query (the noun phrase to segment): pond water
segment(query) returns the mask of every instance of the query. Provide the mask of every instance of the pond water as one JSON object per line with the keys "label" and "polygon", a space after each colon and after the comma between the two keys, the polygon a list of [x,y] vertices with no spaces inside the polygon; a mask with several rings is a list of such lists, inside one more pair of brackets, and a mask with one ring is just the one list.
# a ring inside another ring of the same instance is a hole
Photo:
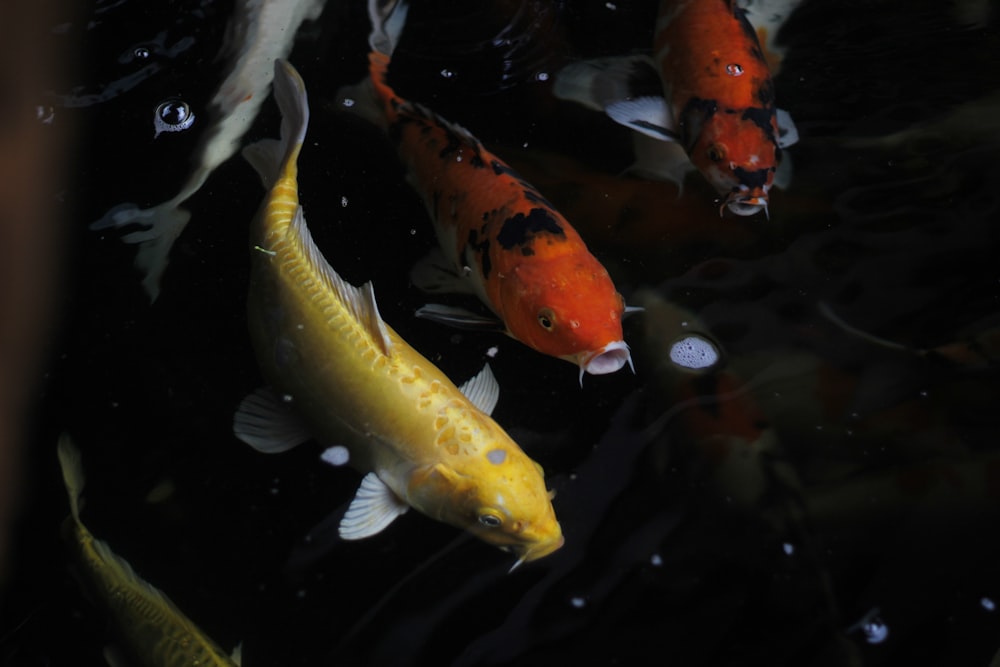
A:
{"label": "pond water", "polygon": [[[657,2],[414,2],[389,74],[398,92],[467,128],[523,174],[574,224],[637,313],[624,322],[636,370],[583,378],[565,361],[547,358],[500,334],[457,331],[412,316],[429,298],[409,283],[410,268],[435,245],[434,228],[383,133],[338,105],[337,90],[366,76],[368,21],[364,3],[331,1],[317,21],[303,24],[289,58],[307,83],[312,115],[298,175],[309,227],[331,266],[355,285],[372,279],[383,319],[459,384],[489,362],[502,388],[494,417],[544,469],[566,540],[560,551],[508,574],[513,557],[413,511],[368,541],[339,542],[335,522],[361,481],[355,470],[326,466],[315,443],[268,457],[233,437],[232,416],[242,398],[262,383],[246,329],[247,229],[263,195],[258,178],[239,155],[222,163],[186,204],[192,219],[172,249],[158,298],[151,305],[120,232],[88,227],[123,201],[149,206],[175,195],[213,118],[209,103],[227,68],[219,53],[233,2],[99,0],[85,3],[55,34],[80,51],[72,83],[52,94],[50,121],[75,126],[71,189],[60,194],[69,247],[58,315],[26,457],[24,489],[0,637],[0,663],[15,665],[97,664],[117,636],[104,610],[81,592],[59,533],[68,508],[54,448],[59,432],[69,432],[81,450],[87,479],[83,522],[224,648],[242,643],[243,665],[803,665],[990,664],[1000,647],[1000,382],[1000,234],[1000,37],[990,3],[803,0],[781,29],[777,100],[798,125],[789,187],[773,190],[768,216],[720,216],[714,191],[693,172],[682,188],[623,174],[633,160],[631,132],[597,112],[552,97],[554,73],[576,59],[650,51]],[[696,373],[670,360],[671,344],[691,334],[721,351],[721,363]],[[279,112],[268,98],[241,143],[278,135]]]}

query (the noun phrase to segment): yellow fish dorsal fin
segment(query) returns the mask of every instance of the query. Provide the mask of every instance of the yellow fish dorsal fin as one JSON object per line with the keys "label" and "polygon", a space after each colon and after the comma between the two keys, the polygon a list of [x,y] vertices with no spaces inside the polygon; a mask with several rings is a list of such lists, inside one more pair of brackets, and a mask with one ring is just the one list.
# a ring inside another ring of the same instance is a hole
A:
{"label": "yellow fish dorsal fin", "polygon": [[383,355],[390,356],[392,349],[392,343],[387,326],[381,318],[376,302],[372,283],[368,282],[359,287],[355,287],[341,278],[325,259],[312,237],[306,224],[301,205],[296,211],[290,227],[290,237],[299,239],[300,247],[303,256],[316,273],[326,289],[317,292],[317,296],[327,291],[343,304],[357,322],[361,324]]}

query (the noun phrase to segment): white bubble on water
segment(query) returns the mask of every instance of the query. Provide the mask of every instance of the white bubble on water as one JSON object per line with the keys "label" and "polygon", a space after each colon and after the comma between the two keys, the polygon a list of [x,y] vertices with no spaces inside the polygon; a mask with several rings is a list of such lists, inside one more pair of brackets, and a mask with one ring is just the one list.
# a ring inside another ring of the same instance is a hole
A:
{"label": "white bubble on water", "polygon": [[159,104],[154,113],[154,125],[155,133],[154,138],[165,132],[180,132],[188,129],[194,124],[195,114],[187,103],[179,99],[169,99]]}
{"label": "white bubble on water", "polygon": [[718,363],[720,356],[718,349],[715,344],[702,336],[694,335],[689,335],[674,342],[670,350],[670,358],[673,363],[686,369],[699,370],[709,368]]}

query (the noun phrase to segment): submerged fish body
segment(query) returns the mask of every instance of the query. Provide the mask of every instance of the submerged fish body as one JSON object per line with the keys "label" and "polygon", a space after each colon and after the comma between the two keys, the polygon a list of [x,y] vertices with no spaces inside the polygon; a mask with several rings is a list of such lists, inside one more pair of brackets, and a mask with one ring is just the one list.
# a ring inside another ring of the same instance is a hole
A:
{"label": "submerged fish body", "polygon": [[[755,30],[735,0],[662,0],[656,24],[652,59],[643,56],[606,58],[572,64],[558,74],[554,94],[606,112],[612,119],[636,131],[637,172],[682,183],[685,170],[693,164],[723,199],[723,206],[738,215],[748,216],[767,209],[769,192],[777,177],[782,148],[797,141],[797,132],[788,114],[776,108],[774,85]],[[653,69],[658,74],[664,94],[662,98],[635,93],[632,87]]]}
{"label": "submerged fish body", "polygon": [[663,298],[659,291],[641,287],[635,294],[636,301],[645,309],[637,349],[644,369],[649,369],[653,387],[652,396],[665,397],[669,407],[661,419],[684,432],[681,438],[699,464],[706,464],[716,491],[738,507],[748,509],[757,507],[778,480],[786,488],[795,488],[798,483],[795,472],[780,459],[781,447],[776,431],[750,391],[750,384],[730,368],[730,361],[704,325],[695,314]]}
{"label": "submerged fish body", "polygon": [[134,265],[143,273],[143,287],[152,301],[157,298],[171,248],[189,222],[190,212],[180,207],[199,190],[216,168],[237,152],[240,140],[255,119],[271,85],[274,60],[288,55],[299,27],[304,21],[317,18],[327,0],[237,0],[228,27],[227,42],[220,55],[228,57],[230,62],[227,74],[210,102],[214,120],[197,149],[196,166],[175,196],[153,207],[142,209],[130,202],[116,206],[91,225],[92,230],[119,229],[138,224],[146,228],[125,234],[122,238],[127,243],[140,245]]}
{"label": "submerged fish body", "polygon": [[[428,280],[426,264],[414,273],[414,282],[426,289],[474,292],[501,320],[506,333],[539,352],[569,361],[592,375],[615,372],[631,360],[623,338],[621,320],[626,308],[605,267],[591,254],[577,231],[538,191],[464,129],[445,120],[424,107],[399,97],[386,81],[393,37],[384,32],[382,22],[399,24],[406,8],[403,4],[391,11],[391,7],[372,8],[373,32],[369,79],[359,87],[358,111],[379,123],[387,132],[408,172],[408,179],[421,196],[434,224],[446,265]],[[432,307],[421,310],[421,315],[460,324],[461,316],[438,316],[443,310]]]}
{"label": "submerged fish body", "polygon": [[234,429],[238,437],[263,451],[282,451],[314,435],[322,443],[347,447],[351,465],[367,475],[340,526],[341,537],[356,540],[376,533],[411,506],[430,517],[468,531],[488,543],[513,551],[524,561],[542,557],[561,547],[563,539],[540,469],[488,415],[496,399],[496,382],[487,370],[465,385],[465,394],[380,318],[370,282],[359,288],[348,284],[328,265],[311,239],[298,199],[296,160],[305,135],[308,113],[304,85],[291,65],[278,61],[274,92],[283,116],[281,141],[265,140],[244,151],[270,188],[264,205],[251,230],[252,271],[248,302],[249,327],[260,366],[274,393],[259,392],[245,400],[235,418]]}
{"label": "submerged fish body", "polygon": [[79,499],[84,483],[83,470],[79,452],[65,433],[58,443],[58,455],[71,506],[71,515],[66,524],[66,532],[87,589],[93,598],[107,608],[130,658],[147,667],[166,667],[174,665],[232,666],[239,663],[238,659],[232,659],[207,636],[160,591],[139,577],[125,560],[113,553],[106,543],[94,537],[82,522],[79,515]]}

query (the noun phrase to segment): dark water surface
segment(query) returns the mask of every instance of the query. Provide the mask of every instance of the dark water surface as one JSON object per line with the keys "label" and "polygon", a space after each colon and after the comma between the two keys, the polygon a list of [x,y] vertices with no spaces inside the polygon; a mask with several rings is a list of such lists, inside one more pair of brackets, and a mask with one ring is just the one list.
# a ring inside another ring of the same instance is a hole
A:
{"label": "dark water surface", "polygon": [[[261,383],[246,331],[247,229],[263,193],[248,164],[234,157],[188,202],[193,221],[174,247],[158,301],[150,306],[131,264],[135,249],[86,226],[124,200],[150,205],[171,197],[186,175],[225,63],[216,59],[231,2],[93,1],[58,34],[81,45],[78,85],[53,97],[54,121],[78,124],[74,189],[62,194],[72,250],[25,473],[27,480],[0,636],[0,664],[96,665],[115,634],[75,582],[58,531],[68,511],[54,453],[57,435],[68,430],[81,448],[87,476],[83,521],[223,647],[243,643],[243,665],[988,665],[1000,646],[1000,262],[1000,43],[995,20],[968,25],[975,3],[805,0],[781,33],[788,52],[776,81],[779,106],[790,110],[800,132],[791,187],[773,195],[770,218],[719,218],[712,194],[692,173],[680,198],[672,186],[619,176],[631,161],[629,132],[600,115],[551,97],[551,75],[572,58],[645,51],[650,43],[656,2],[416,2],[390,74],[399,92],[466,126],[537,185],[572,220],[628,300],[648,308],[625,324],[637,371],[577,380],[577,370],[499,335],[454,332],[411,316],[427,299],[408,283],[409,267],[435,243],[429,219],[379,130],[335,108],[336,88],[364,77],[368,25],[363,2],[330,1],[320,21],[303,27],[291,58],[308,86],[313,117],[300,166],[301,195],[313,235],[333,267],[354,284],[373,279],[383,318],[459,383],[490,361],[502,389],[495,417],[545,469],[567,541],[561,551],[508,575],[512,557],[412,511],[374,539],[337,544],[327,517],[351,499],[360,475],[321,464],[314,443],[275,457],[259,454],[232,437],[231,422],[238,402]],[[726,353],[724,366],[705,376],[685,375],[666,360],[670,342],[691,328],[715,339]],[[169,98],[190,103],[197,120],[188,131],[153,136],[153,109]],[[269,100],[244,142],[277,134],[278,113]]]}

